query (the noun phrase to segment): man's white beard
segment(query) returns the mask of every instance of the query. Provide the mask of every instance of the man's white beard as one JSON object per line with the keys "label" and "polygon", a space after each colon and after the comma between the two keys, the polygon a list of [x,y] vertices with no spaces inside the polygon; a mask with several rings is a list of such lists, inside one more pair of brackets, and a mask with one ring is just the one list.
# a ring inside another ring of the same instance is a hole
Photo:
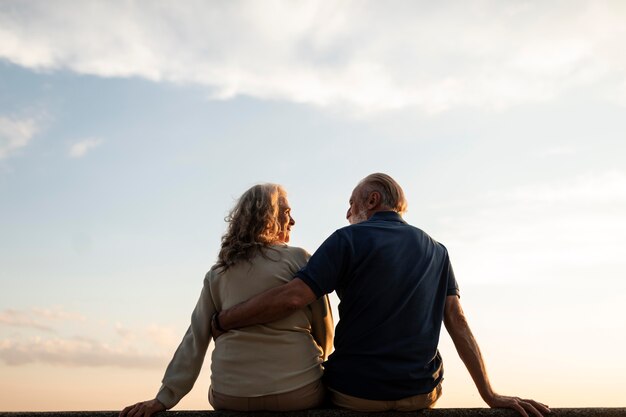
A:
{"label": "man's white beard", "polygon": [[357,213],[358,214],[353,214],[350,218],[349,220],[350,224],[356,224],[367,220],[367,211],[364,209]]}

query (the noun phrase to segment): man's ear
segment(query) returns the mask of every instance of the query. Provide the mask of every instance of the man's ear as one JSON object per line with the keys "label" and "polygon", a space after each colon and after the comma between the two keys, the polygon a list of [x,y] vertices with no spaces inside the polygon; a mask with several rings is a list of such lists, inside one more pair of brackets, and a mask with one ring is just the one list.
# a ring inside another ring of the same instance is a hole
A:
{"label": "man's ear", "polygon": [[367,210],[371,210],[377,208],[380,204],[381,200],[381,196],[379,192],[378,191],[374,191],[370,193],[366,202],[366,206]]}

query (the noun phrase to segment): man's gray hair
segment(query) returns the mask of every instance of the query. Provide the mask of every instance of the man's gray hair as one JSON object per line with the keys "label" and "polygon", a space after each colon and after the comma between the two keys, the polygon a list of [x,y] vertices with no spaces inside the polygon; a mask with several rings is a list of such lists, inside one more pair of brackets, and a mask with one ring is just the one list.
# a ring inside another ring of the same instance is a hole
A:
{"label": "man's gray hair", "polygon": [[399,213],[402,214],[407,211],[407,203],[402,189],[398,183],[393,178],[386,174],[382,173],[375,173],[367,176],[359,183],[362,198],[365,199],[369,196],[369,194],[375,191],[379,193],[381,197],[381,205]]}

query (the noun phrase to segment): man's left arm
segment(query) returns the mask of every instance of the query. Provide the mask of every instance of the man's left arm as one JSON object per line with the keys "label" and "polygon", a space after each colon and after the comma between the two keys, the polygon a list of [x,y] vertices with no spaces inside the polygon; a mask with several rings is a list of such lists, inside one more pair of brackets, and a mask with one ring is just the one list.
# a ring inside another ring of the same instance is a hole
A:
{"label": "man's left arm", "polygon": [[469,372],[483,400],[492,408],[510,408],[516,410],[524,417],[528,417],[529,413],[538,417],[542,417],[542,413],[550,413],[549,407],[531,399],[524,399],[497,394],[491,386],[484,361],[478,345],[472,333],[457,295],[450,295],[446,297],[444,316],[444,323],[453,341],[459,355]]}
{"label": "man's left arm", "polygon": [[215,339],[226,331],[258,324],[271,322],[283,318],[318,299],[312,289],[303,281],[296,277],[288,283],[275,287],[255,296],[244,302],[234,306],[217,314],[211,324]]}

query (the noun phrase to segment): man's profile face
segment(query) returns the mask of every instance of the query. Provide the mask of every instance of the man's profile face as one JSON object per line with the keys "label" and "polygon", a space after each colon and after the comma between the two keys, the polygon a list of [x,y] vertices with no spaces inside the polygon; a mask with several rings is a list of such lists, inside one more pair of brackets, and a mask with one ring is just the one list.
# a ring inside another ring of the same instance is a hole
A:
{"label": "man's profile face", "polygon": [[364,206],[364,202],[360,190],[360,186],[357,186],[353,191],[349,201],[349,208],[347,212],[346,217],[350,224],[356,224],[361,222],[367,220],[367,211]]}

